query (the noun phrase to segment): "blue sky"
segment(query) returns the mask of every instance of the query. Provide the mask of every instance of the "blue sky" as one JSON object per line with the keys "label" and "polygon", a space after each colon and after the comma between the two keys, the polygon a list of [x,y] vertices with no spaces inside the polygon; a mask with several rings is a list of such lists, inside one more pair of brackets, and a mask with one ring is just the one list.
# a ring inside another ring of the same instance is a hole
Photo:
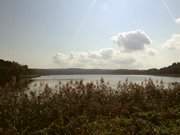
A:
{"label": "blue sky", "polygon": [[180,19],[180,1],[178,0],[0,0],[0,58],[10,60],[14,60],[31,67],[42,68],[69,68],[73,67],[90,68],[142,68],[161,67],[180,60],[179,52],[180,50]]}

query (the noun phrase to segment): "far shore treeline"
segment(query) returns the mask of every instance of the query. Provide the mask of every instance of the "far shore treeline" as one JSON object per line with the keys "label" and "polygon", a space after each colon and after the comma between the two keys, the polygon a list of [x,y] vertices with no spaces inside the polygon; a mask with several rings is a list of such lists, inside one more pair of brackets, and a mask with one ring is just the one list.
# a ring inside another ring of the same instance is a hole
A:
{"label": "far shore treeline", "polygon": [[174,63],[171,65],[170,66],[158,69],[154,68],[155,69],[139,70],[120,69],[83,69],[77,68],[59,69],[29,69],[27,65],[22,65],[16,62],[7,61],[3,60],[0,59],[0,85],[3,85],[12,80],[18,81],[21,79],[26,78],[30,78],[39,76],[44,75],[63,75],[82,74],[103,74],[122,75],[151,75],[170,76],[180,76],[180,63]]}
{"label": "far shore treeline", "polygon": [[168,76],[176,76],[180,77],[180,62],[176,62],[178,63],[173,63],[173,64],[167,67],[165,67],[158,69],[156,68],[144,70],[140,70],[132,69],[133,70],[127,69],[85,69],[77,68],[59,69],[30,69],[32,73],[36,74],[37,75],[64,75],[81,74],[104,74],[121,75],[151,75]]}

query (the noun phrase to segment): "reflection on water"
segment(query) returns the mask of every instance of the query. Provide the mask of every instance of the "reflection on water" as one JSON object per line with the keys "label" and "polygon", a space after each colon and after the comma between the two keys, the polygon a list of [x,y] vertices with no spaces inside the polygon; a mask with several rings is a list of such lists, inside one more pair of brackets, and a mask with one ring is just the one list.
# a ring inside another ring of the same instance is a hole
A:
{"label": "reflection on water", "polygon": [[169,83],[170,84],[174,82],[180,82],[180,78],[176,77],[169,77],[159,76],[141,75],[52,75],[50,76],[43,76],[36,78],[32,79],[35,80],[29,85],[29,89],[34,91],[38,91],[41,92],[47,84],[49,87],[55,89],[53,90],[58,90],[59,84],[60,83],[64,84],[68,82],[73,81],[70,83],[75,83],[73,82],[78,81],[82,80],[86,83],[87,82],[99,83],[97,82],[103,77],[107,85],[109,85],[113,87],[116,87],[119,81],[122,82],[124,82],[128,80],[128,82],[136,83],[140,83],[149,79],[151,79],[153,80],[155,84],[159,84],[162,80],[166,87]]}

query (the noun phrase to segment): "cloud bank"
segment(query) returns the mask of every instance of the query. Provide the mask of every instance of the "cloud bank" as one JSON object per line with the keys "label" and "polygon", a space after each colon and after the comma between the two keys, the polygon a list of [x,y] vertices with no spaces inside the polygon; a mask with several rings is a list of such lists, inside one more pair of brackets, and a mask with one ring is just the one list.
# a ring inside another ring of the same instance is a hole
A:
{"label": "cloud bank", "polygon": [[180,34],[174,34],[170,39],[166,41],[163,47],[166,48],[176,50],[176,49],[180,49]]}
{"label": "cloud bank", "polygon": [[83,52],[78,52],[66,53],[60,52],[56,54],[53,58],[54,63],[55,63],[62,68],[137,68],[141,67],[142,69],[142,64],[141,64],[146,58],[150,58],[156,55],[157,51],[149,46],[147,46],[151,44],[151,40],[147,34],[144,31],[140,30],[134,30],[136,31],[132,31],[119,33],[112,37],[113,42],[118,46],[120,47],[116,48],[103,48],[95,51]]}
{"label": "cloud bank", "polygon": [[180,18],[176,18],[175,22],[178,24],[180,24]]}
{"label": "cloud bank", "polygon": [[129,67],[128,68],[132,67],[132,65],[135,65],[136,60],[131,56],[126,54],[122,54],[120,51],[116,50],[113,48],[106,48],[95,51],[73,53],[67,54],[60,52],[56,54],[53,58],[54,62],[63,68],[71,67],[72,68],[82,67],[83,68],[125,68]]}
{"label": "cloud bank", "polygon": [[151,44],[151,39],[149,37],[144,31],[140,30],[135,30],[137,31],[133,31],[127,32],[119,33],[116,35],[112,37],[113,42],[119,46],[123,51],[131,52],[134,51],[145,50],[145,46]]}
{"label": "cloud bank", "polygon": [[156,49],[148,47],[145,47],[145,53],[146,53],[150,56],[155,56],[158,52]]}

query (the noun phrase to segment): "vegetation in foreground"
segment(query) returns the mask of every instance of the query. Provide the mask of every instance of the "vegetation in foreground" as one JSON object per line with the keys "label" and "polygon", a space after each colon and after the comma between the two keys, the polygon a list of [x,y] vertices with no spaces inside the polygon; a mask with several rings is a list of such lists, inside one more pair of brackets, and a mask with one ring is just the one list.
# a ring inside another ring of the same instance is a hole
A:
{"label": "vegetation in foreground", "polygon": [[46,85],[44,92],[37,94],[33,92],[21,91],[11,85],[7,85],[0,89],[0,135],[176,135],[180,134],[180,86],[176,85],[165,88],[163,82],[159,82],[159,86],[155,86],[151,80],[144,82],[140,85],[126,82],[118,84],[117,88],[111,88],[103,79],[95,84],[91,83],[83,83],[83,81],[77,82],[70,82],[64,85],[60,82],[58,86],[55,86],[60,90],[54,91]]}

